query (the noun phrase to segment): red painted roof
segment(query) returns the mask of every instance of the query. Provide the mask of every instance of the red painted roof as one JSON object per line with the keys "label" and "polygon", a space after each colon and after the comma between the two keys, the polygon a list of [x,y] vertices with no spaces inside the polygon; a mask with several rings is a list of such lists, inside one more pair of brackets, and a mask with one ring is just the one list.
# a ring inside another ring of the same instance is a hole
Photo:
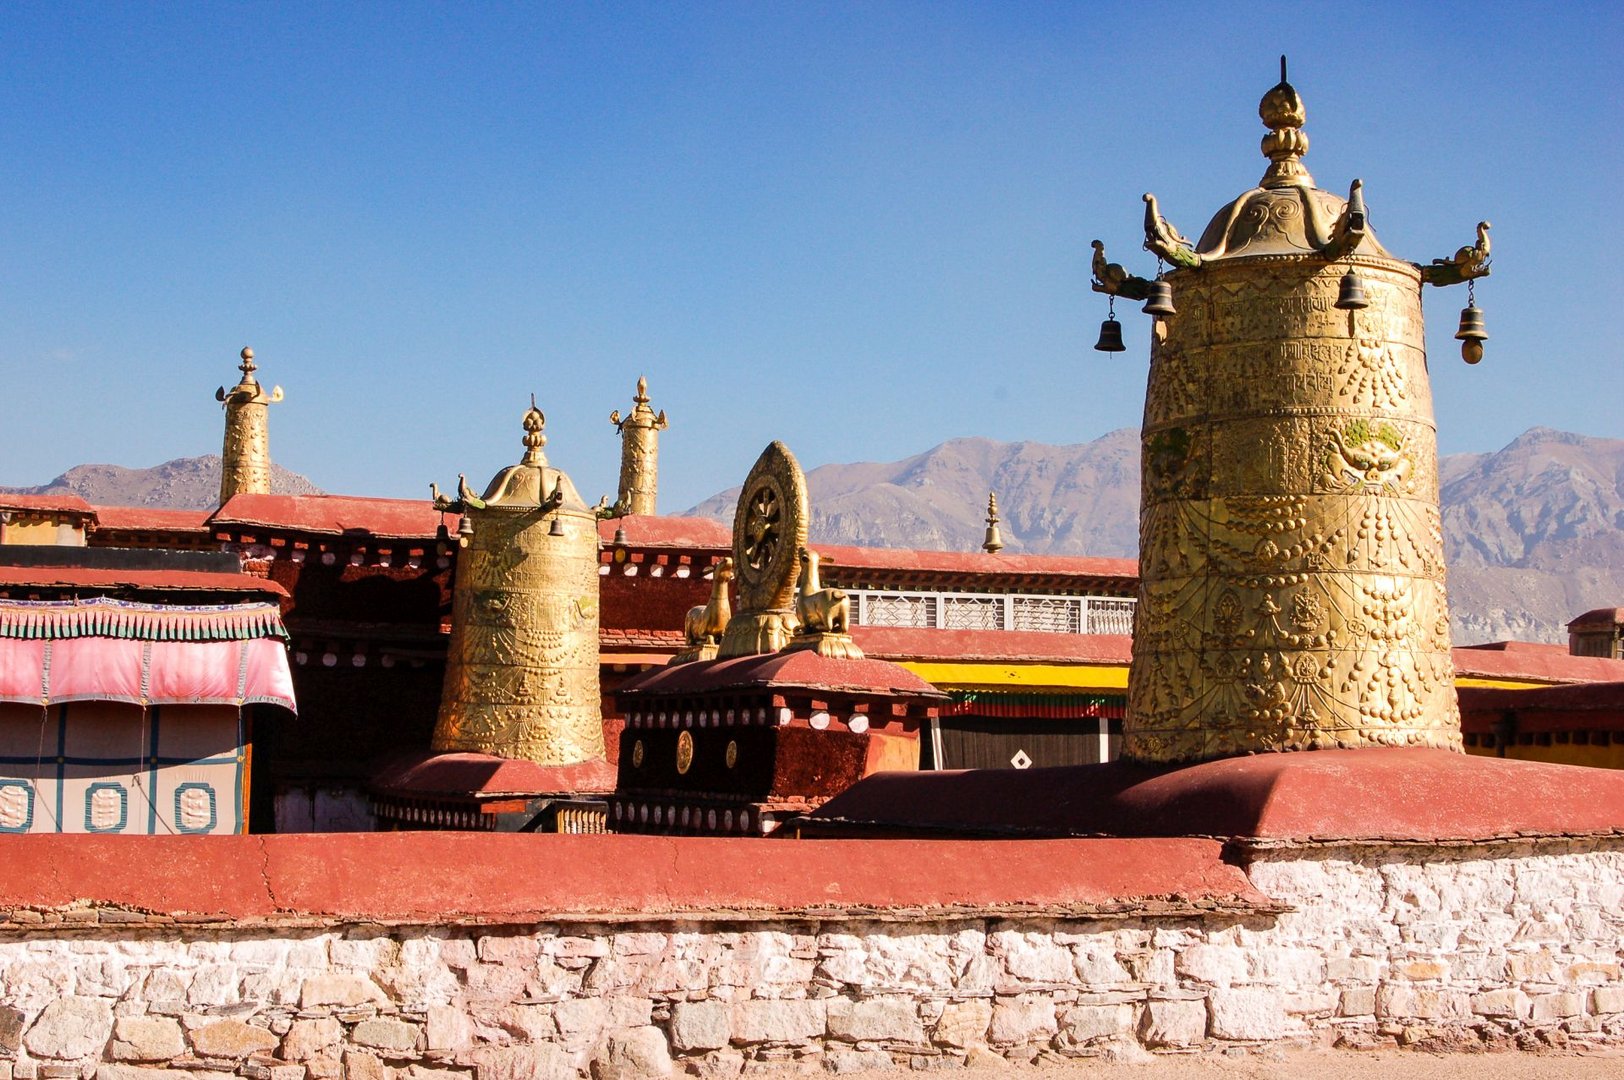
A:
{"label": "red painted roof", "polygon": [[1624,607],[1605,607],[1591,610],[1579,616],[1566,625],[1570,630],[1585,627],[1609,627],[1624,624]]}
{"label": "red painted roof", "polygon": [[[1137,559],[1041,555],[992,555],[981,552],[933,551],[897,548],[857,547],[816,543],[810,545],[824,560],[842,568],[904,571],[919,573],[1018,576],[1040,575],[1079,578],[1115,578],[1138,579]],[[731,528],[710,518],[631,515],[599,522],[599,535],[606,544],[611,543],[617,526],[625,529],[628,547],[673,547],[724,550],[731,549]]]}
{"label": "red painted roof", "polygon": [[1524,690],[1465,687],[1458,690],[1463,731],[1481,734],[1495,732],[1507,713],[1515,713],[1517,732],[1624,731],[1624,681],[1560,685]]}
{"label": "red painted roof", "polygon": [[95,510],[97,529],[104,530],[140,531],[167,533],[204,533],[208,531],[208,522],[212,512],[207,510],[149,507],[97,506]]}
{"label": "red painted roof", "polygon": [[1598,657],[1573,656],[1561,649],[1501,649],[1468,647],[1452,650],[1456,676],[1555,683],[1624,681],[1624,661]]}
{"label": "red painted roof", "polygon": [[677,916],[749,920],[847,916],[964,918],[979,912],[1073,914],[1184,910],[1280,910],[1222,858],[1221,844],[1208,840],[941,841],[815,841],[647,836],[391,832],[207,837],[40,835],[6,837],[6,873],[0,876],[0,910],[91,905],[246,922],[339,919],[429,925],[464,919],[512,925],[561,920],[597,921]]}
{"label": "red painted roof", "polygon": [[853,638],[868,656],[891,660],[943,661],[996,661],[1089,664],[1120,666],[1130,663],[1132,639],[1126,635],[1093,635],[1021,631],[986,631],[860,626],[852,627]]}
{"label": "red painted roof", "polygon": [[729,550],[731,546],[731,528],[709,518],[669,516],[628,515],[620,518],[600,520],[598,524],[599,537],[605,545],[610,545],[618,528],[624,528],[628,547],[649,548],[679,548]]}
{"label": "red painted roof", "polygon": [[402,798],[433,796],[457,796],[479,798],[535,796],[577,793],[605,793],[615,790],[616,768],[602,759],[568,766],[546,766],[531,761],[511,759],[475,753],[416,754],[385,766],[372,780],[371,787],[375,792]]}
{"label": "red painted roof", "polygon": [[812,816],[896,829],[1012,836],[1218,836],[1290,841],[1329,840],[1480,840],[1521,834],[1570,835],[1624,832],[1624,772],[1407,748],[1375,748],[1258,754],[1175,768],[1140,766],[1127,763],[1027,769],[874,774],[827,802]]}
{"label": "red painted roof", "polygon": [[180,590],[262,594],[280,597],[289,595],[283,587],[269,580],[245,574],[163,570],[140,570],[62,567],[0,566],[0,588],[120,588],[163,591]]}
{"label": "red painted roof", "polygon": [[1549,643],[1526,642],[1511,640],[1500,641],[1461,646],[1455,648],[1482,651],[1512,652],[1528,654],[1555,655],[1570,655],[1568,646]]}
{"label": "red painted roof", "polygon": [[428,499],[410,500],[327,495],[237,494],[209,518],[214,528],[253,527],[290,532],[330,535],[358,534],[380,538],[431,540],[442,524],[454,534],[459,520],[457,515],[439,513]]}
{"label": "red painted roof", "polygon": [[57,513],[93,517],[96,513],[89,503],[79,496],[70,494],[33,495],[0,493],[0,509],[12,509],[48,513]]}
{"label": "red painted roof", "polygon": [[1047,555],[1011,555],[968,552],[809,544],[820,558],[841,568],[991,576],[1030,576],[1037,575],[1078,578],[1115,578],[1137,580],[1139,572],[1137,559]]}
{"label": "red painted roof", "polygon": [[777,653],[664,666],[631,678],[616,693],[630,695],[680,695],[771,687],[829,690],[858,694],[879,694],[938,699],[945,697],[924,679],[897,665],[877,659],[828,659],[806,648]]}

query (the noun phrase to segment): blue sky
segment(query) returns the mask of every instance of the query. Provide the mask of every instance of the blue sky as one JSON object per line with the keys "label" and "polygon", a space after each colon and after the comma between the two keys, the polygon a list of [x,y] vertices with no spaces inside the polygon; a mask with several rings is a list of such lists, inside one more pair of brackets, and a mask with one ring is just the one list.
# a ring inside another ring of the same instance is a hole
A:
{"label": "blue sky", "polygon": [[1424,263],[1470,241],[1478,219],[1494,222],[1495,272],[1477,291],[1492,335],[1483,365],[1466,368],[1451,337],[1465,289],[1428,290],[1429,346],[1443,452],[1494,450],[1533,424],[1624,438],[1620,264],[1609,237],[1621,213],[1621,8],[1612,4],[1000,4],[59,4],[7,6],[0,58],[0,484],[41,483],[80,461],[141,465],[220,450],[221,418],[212,390],[234,380],[237,349],[253,345],[265,379],[288,390],[271,414],[273,456],[332,492],[414,497],[464,471],[478,484],[521,452],[519,418],[532,391],[548,414],[549,453],[590,499],[613,490],[619,451],[607,413],[626,408],[640,372],[673,424],[662,440],[662,509],[672,513],[739,481],[765,442],[782,437],[808,468],[830,461],[893,460],[963,434],[1073,444],[1140,420],[1149,320],[1129,307],[1125,355],[1091,350],[1106,305],[1086,285],[1091,238],[1142,273],[1140,193],[1156,191],[1169,218],[1188,235],[1262,174],[1256,106],[1285,51],[1308,110],[1309,167],[1322,187],[1341,192],[1362,176],[1374,230],[1393,253]]}

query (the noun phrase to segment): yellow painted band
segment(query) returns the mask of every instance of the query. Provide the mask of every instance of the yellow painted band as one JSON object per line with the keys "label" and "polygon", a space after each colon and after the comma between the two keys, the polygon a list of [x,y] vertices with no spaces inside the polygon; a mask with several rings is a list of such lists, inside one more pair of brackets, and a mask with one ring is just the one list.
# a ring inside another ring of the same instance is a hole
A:
{"label": "yellow painted band", "polygon": [[1457,687],[1495,688],[1521,690],[1540,688],[1555,684],[1524,680],[1507,680],[1457,676],[1455,682]]}
{"label": "yellow painted band", "polygon": [[903,661],[899,663],[939,688],[950,689],[1049,688],[1069,690],[1126,690],[1128,678],[1128,667],[1116,665],[1063,665],[1043,664]]}

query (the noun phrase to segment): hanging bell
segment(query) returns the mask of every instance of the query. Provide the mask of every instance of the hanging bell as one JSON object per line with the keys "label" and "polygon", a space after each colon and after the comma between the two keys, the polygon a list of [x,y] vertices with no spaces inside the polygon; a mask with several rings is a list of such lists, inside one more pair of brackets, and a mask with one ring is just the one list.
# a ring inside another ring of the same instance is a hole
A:
{"label": "hanging bell", "polygon": [[1474,304],[1463,309],[1460,316],[1459,329],[1454,337],[1462,342],[1461,351],[1463,359],[1469,364],[1475,364],[1481,361],[1484,352],[1482,342],[1488,339],[1483,311]]}
{"label": "hanging bell", "polygon": [[1113,352],[1124,352],[1126,348],[1122,338],[1122,327],[1119,321],[1113,318],[1109,318],[1102,322],[1099,339],[1094,347],[1096,351]]}
{"label": "hanging bell", "polygon": [[467,547],[474,534],[473,521],[464,508],[457,527],[459,547]]}
{"label": "hanging bell", "polygon": [[1175,315],[1171,285],[1163,279],[1158,279],[1150,283],[1146,304],[1141,310],[1156,317],[1165,317]]}
{"label": "hanging bell", "polygon": [[548,531],[548,535],[556,537],[565,535],[565,530],[561,519],[555,516],[552,521]]}
{"label": "hanging bell", "polygon": [[1341,278],[1338,297],[1334,305],[1337,309],[1348,310],[1359,310],[1370,306],[1364,291],[1363,281],[1351,267]]}

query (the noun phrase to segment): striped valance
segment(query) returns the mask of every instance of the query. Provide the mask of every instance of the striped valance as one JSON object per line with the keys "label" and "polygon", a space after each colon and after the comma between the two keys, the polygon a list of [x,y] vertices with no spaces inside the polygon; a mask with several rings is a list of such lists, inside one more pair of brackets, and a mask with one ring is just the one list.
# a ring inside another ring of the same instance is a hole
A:
{"label": "striped valance", "polygon": [[181,605],[140,603],[107,598],[89,598],[81,600],[55,601],[0,600],[0,638],[58,640],[85,637],[104,637],[148,641],[237,641],[271,637],[287,639],[277,604],[251,603],[228,605]]}

